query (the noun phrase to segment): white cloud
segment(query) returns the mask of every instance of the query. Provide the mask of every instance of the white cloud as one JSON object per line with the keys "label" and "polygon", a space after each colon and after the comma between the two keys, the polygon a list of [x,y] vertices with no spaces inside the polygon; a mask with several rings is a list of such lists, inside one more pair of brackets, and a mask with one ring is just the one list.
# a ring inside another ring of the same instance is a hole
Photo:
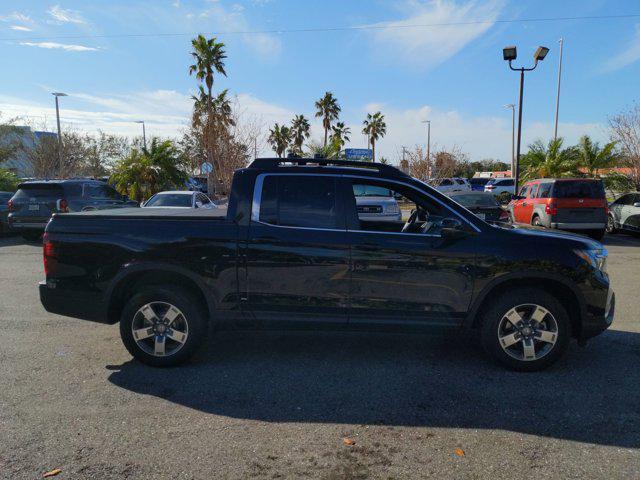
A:
{"label": "white cloud", "polygon": [[32,23],[33,21],[29,16],[19,12],[13,12],[7,15],[0,15],[0,21],[9,22],[13,22]]}
{"label": "white cloud", "polygon": [[626,49],[605,62],[604,67],[604,71],[611,71],[623,68],[639,60],[640,58],[640,24],[635,24],[635,34]]}
{"label": "white cloud", "polygon": [[68,44],[64,44],[53,42],[21,42],[20,45],[48,49],[58,49],[75,52],[98,51],[100,48],[93,47],[89,47],[81,45]]}
{"label": "white cloud", "polygon": [[[439,64],[458,53],[465,45],[483,34],[490,28],[501,12],[504,5],[504,0],[490,0],[481,2],[474,0],[463,1],[445,0],[432,0],[428,1],[412,0],[404,4],[409,13],[408,17],[402,20],[383,22],[371,25],[378,28],[371,30],[377,49],[390,50],[394,59],[399,57],[415,66],[430,67]],[[427,25],[423,27],[411,27],[411,25]],[[481,20],[483,23],[467,23]]]}
{"label": "white cloud", "polygon": [[19,25],[14,25],[10,26],[10,29],[17,31],[24,31],[28,32],[33,30],[32,29],[28,27]]}
{"label": "white cloud", "polygon": [[66,23],[83,24],[87,23],[86,21],[78,11],[68,9],[64,9],[58,5],[52,7],[46,12],[57,22],[62,23]]}
{"label": "white cloud", "polygon": [[[211,2],[210,7],[200,13],[199,18],[205,22],[205,25],[209,25],[209,30],[236,31],[244,32],[252,30],[252,28],[243,12],[244,8],[238,4],[233,4],[229,10],[217,2]],[[278,37],[270,34],[262,33],[255,33],[251,34],[242,34],[241,37],[245,44],[263,58],[268,59],[278,56],[281,50],[281,42]]]}

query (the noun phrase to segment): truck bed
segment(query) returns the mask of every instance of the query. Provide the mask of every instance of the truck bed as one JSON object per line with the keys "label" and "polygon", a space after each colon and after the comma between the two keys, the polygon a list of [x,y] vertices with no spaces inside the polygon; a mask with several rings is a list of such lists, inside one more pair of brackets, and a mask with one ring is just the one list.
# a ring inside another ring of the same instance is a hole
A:
{"label": "truck bed", "polygon": [[192,209],[151,207],[149,208],[123,208],[71,213],[62,215],[73,217],[83,217],[120,218],[124,217],[131,218],[160,218],[171,217],[172,220],[182,217],[189,218],[226,219],[227,215],[227,207],[208,210],[206,209]]}

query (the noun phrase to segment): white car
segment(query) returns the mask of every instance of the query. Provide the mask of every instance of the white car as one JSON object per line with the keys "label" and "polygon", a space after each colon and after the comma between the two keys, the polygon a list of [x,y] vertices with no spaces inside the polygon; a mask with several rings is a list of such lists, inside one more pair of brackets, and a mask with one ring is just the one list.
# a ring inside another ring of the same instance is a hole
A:
{"label": "white car", "polygon": [[456,178],[444,178],[437,180],[435,180],[432,184],[436,189],[444,193],[456,192],[461,191],[470,191],[473,189],[467,179],[460,178],[454,177]]}
{"label": "white car", "polygon": [[218,206],[204,193],[192,191],[167,191],[161,192],[154,195],[141,206],[147,208],[157,207],[170,208],[201,209],[214,209]]}
{"label": "white car", "polygon": [[514,179],[510,178],[491,178],[486,184],[484,188],[485,192],[491,193],[497,196],[505,192],[512,194],[514,193]]}

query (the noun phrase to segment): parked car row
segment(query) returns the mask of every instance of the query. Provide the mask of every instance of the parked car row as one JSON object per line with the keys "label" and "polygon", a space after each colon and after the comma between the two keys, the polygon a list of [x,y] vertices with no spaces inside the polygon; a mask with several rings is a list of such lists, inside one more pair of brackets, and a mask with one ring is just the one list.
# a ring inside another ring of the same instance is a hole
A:
{"label": "parked car row", "polygon": [[[4,230],[20,233],[27,240],[35,240],[41,236],[53,213],[83,212],[130,207],[139,207],[138,203],[119,193],[112,187],[103,181],[91,179],[67,179],[65,180],[43,180],[22,182],[15,193],[7,192],[0,192],[0,233]],[[206,194],[196,191],[177,191],[173,192],[162,192],[155,195],[144,204],[145,207],[167,207],[212,209],[217,207]]]}
{"label": "parked car row", "polygon": [[636,192],[625,194],[613,202],[609,206],[609,212],[607,224],[607,233],[616,233],[619,231],[624,231],[632,233],[636,233],[640,232],[640,193]]}

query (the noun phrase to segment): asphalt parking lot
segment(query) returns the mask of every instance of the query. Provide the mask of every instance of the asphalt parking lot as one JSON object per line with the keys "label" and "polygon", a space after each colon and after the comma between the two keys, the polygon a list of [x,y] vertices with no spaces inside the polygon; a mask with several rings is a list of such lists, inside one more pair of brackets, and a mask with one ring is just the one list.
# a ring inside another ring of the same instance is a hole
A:
{"label": "asphalt parking lot", "polygon": [[[38,302],[37,283],[42,277],[41,247],[13,237],[0,239],[0,478],[31,479],[57,468],[63,470],[56,478],[152,478],[156,479],[253,478],[535,478],[640,478],[640,238],[620,235],[605,239],[610,255],[608,268],[617,294],[617,313],[613,328],[581,349],[574,342],[565,358],[546,372],[530,374],[507,372],[484,356],[472,339],[397,335],[228,332],[214,336],[192,364],[177,369],[153,369],[132,361],[119,339],[118,328],[47,314]],[[344,437],[354,440],[356,445],[344,445]]]}

